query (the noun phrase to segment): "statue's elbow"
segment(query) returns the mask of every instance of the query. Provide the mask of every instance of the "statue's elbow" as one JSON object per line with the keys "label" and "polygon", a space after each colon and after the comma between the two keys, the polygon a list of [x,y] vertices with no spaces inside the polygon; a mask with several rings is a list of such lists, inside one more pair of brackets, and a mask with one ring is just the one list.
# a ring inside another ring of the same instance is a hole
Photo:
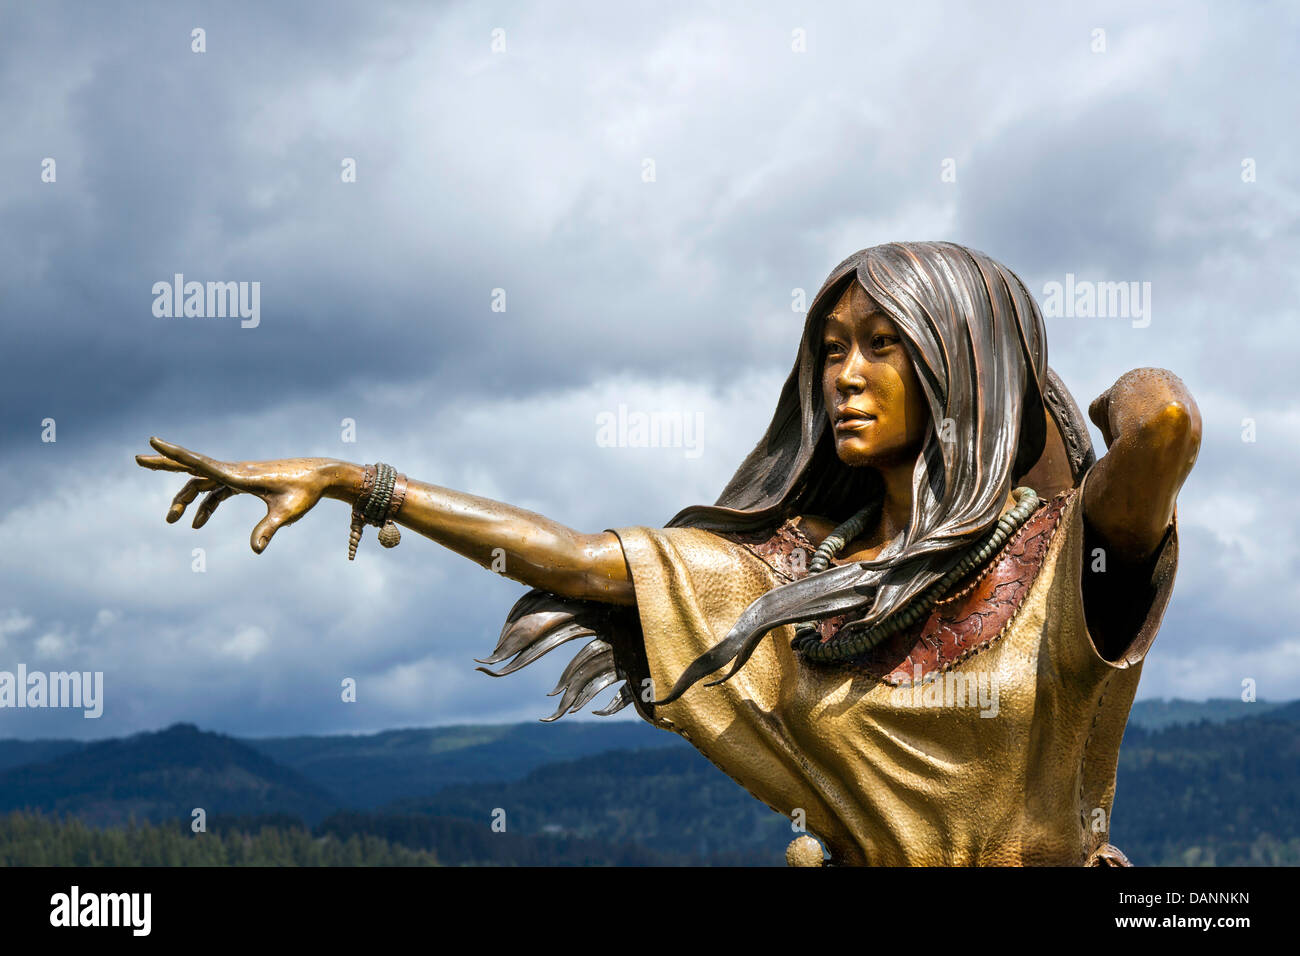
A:
{"label": "statue's elbow", "polygon": [[1199,451],[1202,434],[1202,423],[1199,411],[1189,395],[1168,399],[1159,405],[1144,421],[1140,430],[1140,443],[1150,456],[1167,465],[1170,469],[1186,473],[1193,466]]}

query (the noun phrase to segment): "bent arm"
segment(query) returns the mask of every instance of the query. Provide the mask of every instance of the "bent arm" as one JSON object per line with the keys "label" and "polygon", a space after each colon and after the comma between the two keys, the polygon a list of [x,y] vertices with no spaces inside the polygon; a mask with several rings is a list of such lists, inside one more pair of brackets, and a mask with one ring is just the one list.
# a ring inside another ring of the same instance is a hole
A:
{"label": "bent arm", "polygon": [[[632,582],[619,539],[612,533],[582,534],[541,515],[492,500],[408,479],[407,492],[396,521],[486,568],[494,569],[514,580],[570,598],[626,605],[635,604]],[[340,462],[326,495],[352,504],[360,494],[364,467]]]}
{"label": "bent arm", "polygon": [[[1125,374],[1090,406],[1090,416],[1102,431],[1109,450],[1085,477],[1083,504],[1083,551],[1081,590],[1086,625],[1096,651],[1108,661],[1140,660],[1154,635],[1150,622],[1153,608],[1157,619],[1165,606],[1159,595],[1172,579],[1160,580],[1158,554],[1168,560],[1168,549],[1177,545],[1167,540],[1174,518],[1177,494],[1195,461],[1201,437],[1200,413],[1183,383],[1172,373],[1158,369],[1139,369]],[[1094,560],[1100,552],[1106,560]]]}
{"label": "bent arm", "polygon": [[1124,565],[1141,565],[1153,555],[1172,521],[1178,492],[1195,462],[1200,445],[1202,425],[1199,411],[1184,383],[1170,371],[1144,367],[1127,373],[1091,404],[1089,415],[1101,430],[1109,450],[1094,466],[1085,487],[1084,518],[1110,554]]}

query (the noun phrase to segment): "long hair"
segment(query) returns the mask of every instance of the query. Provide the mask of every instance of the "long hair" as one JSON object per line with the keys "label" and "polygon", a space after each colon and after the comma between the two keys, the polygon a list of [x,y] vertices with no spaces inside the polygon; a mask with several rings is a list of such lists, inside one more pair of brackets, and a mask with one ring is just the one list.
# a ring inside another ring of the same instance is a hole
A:
{"label": "long hair", "polygon": [[852,612],[862,627],[884,620],[957,563],[964,548],[992,527],[1014,482],[1038,462],[1046,441],[1045,403],[1062,436],[1075,484],[1094,460],[1086,428],[1068,392],[1048,369],[1046,339],[1040,310],[1019,278],[1009,269],[980,252],[947,242],[885,243],[847,257],[825,281],[808,310],[798,355],[764,436],[733,475],[714,505],[688,507],[666,525],[732,532],[775,526],[792,515],[818,515],[841,521],[884,494],[875,469],[847,466],[837,456],[820,386],[823,362],[822,327],[827,314],[850,284],[856,281],[895,323],[925,396],[932,422],[913,474],[913,508],[907,529],[874,559],[840,566],[773,589],[750,604],[723,640],[691,664],[664,700],[652,702],[638,694],[649,673],[636,609],[563,598],[535,589],[524,595],[510,611],[495,650],[482,664],[508,663],[498,671],[479,668],[494,676],[508,675],[575,637],[592,637],[567,666],[553,694],[564,693],[550,721],[578,710],[607,685],[626,681],[600,715],[634,704],[643,717],[730,662],[726,680],[742,667],[766,633],[784,624]]}
{"label": "long hair", "polygon": [[1016,274],[984,254],[949,242],[889,243],[860,251],[839,264],[809,307],[799,354],[764,438],[739,468],[714,506],[696,506],[680,512],[668,525],[724,530],[767,524],[794,514],[820,514],[840,521],[884,494],[874,470],[848,467],[836,456],[822,392],[822,328],[827,314],[851,282],[856,282],[895,322],[930,409],[930,426],[912,477],[913,505],[908,527],[873,560],[842,565],[772,589],[748,606],[722,642],[698,658],[657,705],[670,702],[699,680],[731,662],[725,681],[743,666],[766,633],[783,624],[850,613],[859,628],[881,622],[956,565],[967,547],[994,526],[1013,484],[1041,455],[1045,442],[1044,389],[1047,366],[1046,338],[1040,311]]}

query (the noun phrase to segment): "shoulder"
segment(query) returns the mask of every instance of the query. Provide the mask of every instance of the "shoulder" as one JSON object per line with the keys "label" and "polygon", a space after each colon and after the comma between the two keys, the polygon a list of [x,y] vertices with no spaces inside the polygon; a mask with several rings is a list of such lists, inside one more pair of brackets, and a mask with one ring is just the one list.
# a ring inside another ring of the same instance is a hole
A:
{"label": "shoulder", "polygon": [[693,527],[659,527],[636,526],[610,529],[619,539],[626,560],[635,580],[638,569],[652,566],[671,567],[690,577],[714,575],[723,576],[734,573],[738,566],[763,565],[752,545],[765,543],[770,536],[770,531],[761,534],[729,532]]}

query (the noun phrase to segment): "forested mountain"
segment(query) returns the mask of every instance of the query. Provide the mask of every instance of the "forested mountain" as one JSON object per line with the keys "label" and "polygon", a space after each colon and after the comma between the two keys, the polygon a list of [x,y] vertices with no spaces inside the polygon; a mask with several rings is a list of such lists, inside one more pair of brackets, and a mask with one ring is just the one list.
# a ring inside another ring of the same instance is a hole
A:
{"label": "forested mountain", "polygon": [[[12,816],[0,824],[0,863],[140,862],[255,864],[275,861],[305,865],[453,865],[779,865],[792,832],[789,821],[762,806],[682,740],[641,723],[571,723],[392,731],[374,735],[241,741],[181,724],[160,732],[87,744],[64,741],[0,741],[0,812],[30,808],[48,819]],[[1300,865],[1300,702],[1272,706],[1213,700],[1199,704],[1154,702],[1132,720],[1121,753],[1111,837],[1137,864]],[[208,834],[190,832],[190,810],[202,806],[210,817]],[[131,819],[160,822],[158,827],[123,827]]]}
{"label": "forested mountain", "polygon": [[342,805],[361,809],[373,808],[405,797],[426,796],[449,784],[517,779],[545,764],[613,750],[688,745],[678,737],[641,721],[609,720],[546,724],[540,722],[395,730],[369,735],[248,739],[243,742],[332,792]]}
{"label": "forested mountain", "polygon": [[314,822],[339,805],[335,797],[291,768],[285,767],[234,738],[202,731],[190,724],[178,724],[163,731],[90,743],[45,761],[13,767],[0,774],[0,812],[28,809],[75,817],[94,825],[117,825],[129,820],[156,821],[190,817],[196,807],[210,814],[287,813]]}

